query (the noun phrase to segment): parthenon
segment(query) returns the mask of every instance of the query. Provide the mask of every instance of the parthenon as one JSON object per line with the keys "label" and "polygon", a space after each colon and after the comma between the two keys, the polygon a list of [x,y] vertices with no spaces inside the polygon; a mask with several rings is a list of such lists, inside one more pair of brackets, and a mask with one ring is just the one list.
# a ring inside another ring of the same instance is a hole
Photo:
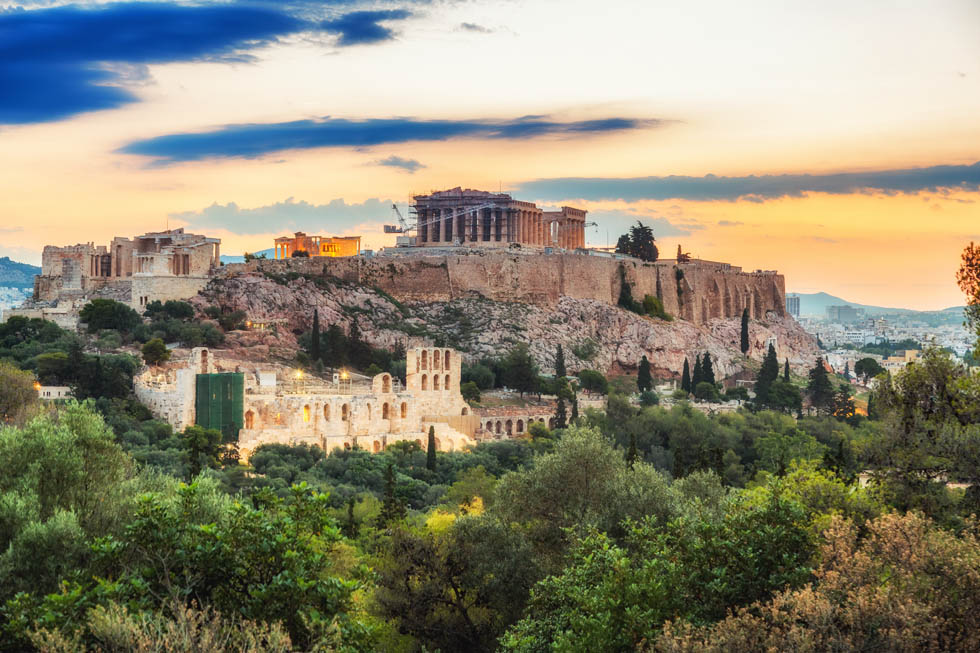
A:
{"label": "parthenon", "polygon": [[417,246],[431,246],[505,247],[513,243],[530,246],[572,249],[586,246],[584,233],[586,210],[563,206],[559,211],[544,211],[531,202],[515,200],[509,194],[457,188],[414,196],[412,208],[417,218]]}

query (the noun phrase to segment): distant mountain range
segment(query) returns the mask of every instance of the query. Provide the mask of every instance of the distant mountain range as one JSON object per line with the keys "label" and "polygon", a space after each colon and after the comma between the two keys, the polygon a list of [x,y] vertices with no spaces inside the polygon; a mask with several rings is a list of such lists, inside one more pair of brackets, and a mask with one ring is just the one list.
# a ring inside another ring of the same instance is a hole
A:
{"label": "distant mountain range", "polygon": [[926,314],[955,313],[961,317],[964,306],[951,307],[937,311],[919,311],[911,309],[883,307],[856,303],[823,292],[811,293],[805,293],[787,292],[787,296],[800,296],[800,315],[823,317],[827,315],[826,310],[828,306],[841,306],[845,305],[864,309],[867,315],[904,314]]}
{"label": "distant mountain range", "polygon": [[0,257],[0,287],[10,287],[28,289],[33,288],[33,279],[35,275],[40,274],[41,268],[39,267],[14,261],[7,257]]}
{"label": "distant mountain range", "polygon": [[[244,255],[234,256],[236,255],[221,255],[221,260],[223,264],[244,263]],[[268,258],[274,258],[274,248],[273,248],[263,250],[252,253],[258,256],[264,255]]]}

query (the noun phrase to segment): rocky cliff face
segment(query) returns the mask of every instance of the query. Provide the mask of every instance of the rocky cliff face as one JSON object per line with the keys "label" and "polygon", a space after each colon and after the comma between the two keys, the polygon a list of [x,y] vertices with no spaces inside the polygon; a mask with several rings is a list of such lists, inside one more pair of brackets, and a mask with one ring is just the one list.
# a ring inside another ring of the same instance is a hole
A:
{"label": "rocky cliff face", "polygon": [[[233,333],[228,346],[245,349],[251,357],[293,358],[297,349],[296,334],[310,329],[314,309],[319,310],[321,329],[336,323],[346,331],[355,319],[365,339],[376,346],[413,345],[425,341],[458,348],[468,361],[501,355],[518,343],[526,343],[544,372],[552,372],[556,345],[562,342],[570,369],[589,368],[610,371],[634,370],[643,354],[661,375],[680,374],[685,356],[710,351],[718,378],[739,372],[747,365],[738,348],[741,321],[737,318],[708,318],[703,325],[683,320],[664,321],[639,316],[597,300],[562,296],[552,305],[496,301],[477,296],[437,301],[405,298],[401,301],[383,291],[347,281],[315,275],[276,275],[252,269],[216,279],[193,301],[200,307],[214,304],[229,310],[243,310],[251,321],[286,320],[277,333],[251,331]],[[804,333],[793,319],[771,312],[750,322],[750,357],[760,361],[769,338],[775,338],[780,359],[788,358],[797,371],[812,364],[817,352],[816,340]]]}

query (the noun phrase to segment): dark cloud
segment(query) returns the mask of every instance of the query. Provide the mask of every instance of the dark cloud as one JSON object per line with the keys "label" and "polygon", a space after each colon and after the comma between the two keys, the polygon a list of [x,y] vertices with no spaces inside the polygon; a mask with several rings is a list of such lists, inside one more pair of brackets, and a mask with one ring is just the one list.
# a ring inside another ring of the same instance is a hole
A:
{"label": "dark cloud", "polygon": [[0,13],[0,123],[17,124],[56,120],[87,111],[114,108],[136,99],[129,91],[114,85],[126,80],[125,68],[113,67],[113,63],[144,64],[196,60],[244,61],[249,59],[246,50],[274,41],[279,37],[308,27],[307,23],[273,8],[240,4],[184,5],[155,2],[115,3],[84,8],[72,5],[30,10],[18,9]]}
{"label": "dark cloud", "polygon": [[377,165],[400,168],[409,172],[409,173],[413,173],[420,169],[425,168],[425,165],[414,159],[407,159],[393,155],[373,162]]}
{"label": "dark cloud", "polygon": [[162,164],[219,157],[255,157],[280,150],[328,147],[363,147],[417,141],[440,141],[461,137],[492,139],[521,139],[547,135],[568,136],[638,129],[660,122],[618,118],[559,123],[536,115],[508,121],[482,120],[423,120],[412,118],[401,118],[354,120],[342,119],[299,120],[294,122],[226,125],[207,132],[170,134],[133,142],[121,148],[120,152],[152,157]]}
{"label": "dark cloud", "polygon": [[681,199],[697,201],[727,201],[744,200],[760,202],[785,197],[800,197],[810,193],[848,194],[855,193],[872,193],[895,194],[954,190],[974,192],[980,190],[980,162],[969,165],[940,165],[932,167],[829,174],[798,174],[727,177],[708,175],[702,177],[680,176],[626,178],[556,178],[531,181],[519,185],[517,191],[522,195],[545,201],[580,199],[595,201],[624,200],[628,201]]}
{"label": "dark cloud", "polygon": [[363,11],[350,12],[335,19],[324,21],[320,24],[321,28],[329,32],[340,34],[338,45],[345,46],[375,43],[394,39],[394,33],[391,29],[380,24],[382,22],[401,20],[411,17],[411,12],[403,9],[395,10]]}
{"label": "dark cloud", "polygon": [[491,29],[475,23],[464,22],[460,24],[459,29],[466,31],[481,33],[491,33],[494,31]]}
{"label": "dark cloud", "polygon": [[735,226],[743,226],[744,224],[743,222],[739,221],[724,220],[720,220],[717,224],[722,227]]}
{"label": "dark cloud", "polygon": [[335,199],[326,204],[317,205],[289,198],[282,202],[255,208],[242,208],[233,202],[223,205],[215,203],[201,210],[169,214],[170,218],[184,223],[193,228],[202,229],[223,229],[241,235],[277,233],[286,234],[299,231],[320,235],[336,235],[359,225],[377,223],[388,220],[391,213],[392,200],[369,199],[362,203],[347,204],[344,199]]}

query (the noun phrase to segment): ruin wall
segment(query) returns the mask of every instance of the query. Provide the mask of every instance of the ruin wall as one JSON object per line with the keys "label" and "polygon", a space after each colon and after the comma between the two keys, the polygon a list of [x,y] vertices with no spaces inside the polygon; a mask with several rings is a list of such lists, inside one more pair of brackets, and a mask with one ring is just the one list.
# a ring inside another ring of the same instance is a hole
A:
{"label": "ruin wall", "polygon": [[641,302],[645,294],[660,297],[668,314],[702,325],[712,318],[740,317],[746,307],[752,319],[762,319],[769,310],[783,316],[785,309],[785,282],[783,276],[774,272],[744,272],[739,268],[710,262],[694,261],[677,264],[673,261],[644,262],[634,259],[617,259],[579,254],[530,254],[493,251],[483,251],[469,254],[433,256],[394,256],[268,260],[254,260],[248,263],[223,266],[218,276],[226,276],[255,271],[281,275],[291,272],[310,275],[327,275],[346,281],[377,288],[401,300],[442,302],[464,297],[484,297],[495,301],[528,303],[553,308],[562,296],[617,304],[623,275],[631,286],[634,299]]}

